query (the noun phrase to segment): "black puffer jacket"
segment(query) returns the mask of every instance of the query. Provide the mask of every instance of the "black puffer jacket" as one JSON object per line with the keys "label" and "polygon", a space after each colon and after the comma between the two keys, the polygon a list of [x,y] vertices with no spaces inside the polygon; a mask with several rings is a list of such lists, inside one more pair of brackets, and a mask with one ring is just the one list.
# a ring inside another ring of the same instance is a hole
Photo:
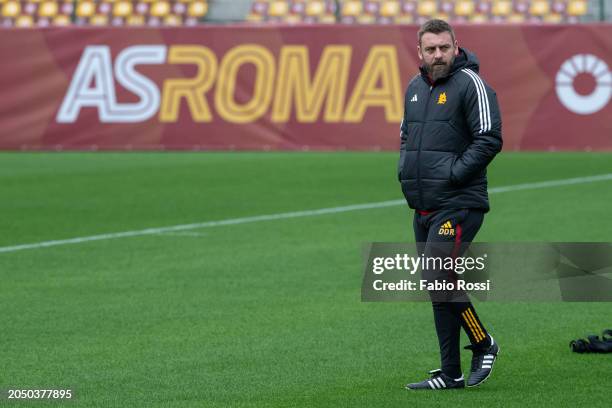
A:
{"label": "black puffer jacket", "polygon": [[487,187],[486,167],[502,147],[501,128],[502,124],[495,92],[478,75],[479,63],[475,55],[461,48],[447,77],[438,80],[432,85],[423,67],[420,74],[412,78],[405,95],[404,118],[401,125],[401,147],[398,174],[404,195],[410,207],[419,210],[474,208],[489,211]]}

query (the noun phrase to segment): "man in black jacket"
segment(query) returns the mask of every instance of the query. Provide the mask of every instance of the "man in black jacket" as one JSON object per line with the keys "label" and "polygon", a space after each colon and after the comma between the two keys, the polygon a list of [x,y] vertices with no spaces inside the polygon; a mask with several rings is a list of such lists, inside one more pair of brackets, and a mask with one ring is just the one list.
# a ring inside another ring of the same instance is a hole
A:
{"label": "man in black jacket", "polygon": [[[418,252],[427,256],[460,256],[476,235],[489,208],[487,188],[486,167],[502,147],[500,112],[494,90],[479,77],[479,62],[474,54],[458,46],[452,27],[443,20],[430,20],[421,27],[418,34],[418,54],[421,61],[420,73],[411,80],[405,95],[404,117],[401,126],[401,148],[398,173],[404,195],[410,207],[415,210],[413,224]],[[436,390],[466,387],[460,364],[460,328],[464,328],[471,342],[466,348],[473,351],[472,366],[467,386],[477,386],[489,377],[500,348],[484,327],[466,293],[443,293],[430,291],[430,296],[433,304],[435,325],[441,354],[441,369],[430,371],[431,378],[418,383],[407,384],[407,388]],[[445,271],[423,270],[424,277],[431,279],[456,278]]]}

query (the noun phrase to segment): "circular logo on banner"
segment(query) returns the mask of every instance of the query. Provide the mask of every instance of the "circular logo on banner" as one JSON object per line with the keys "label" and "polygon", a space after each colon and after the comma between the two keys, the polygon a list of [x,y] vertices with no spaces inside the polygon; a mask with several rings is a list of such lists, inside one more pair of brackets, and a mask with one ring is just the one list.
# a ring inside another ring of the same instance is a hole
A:
{"label": "circular logo on banner", "polygon": [[[575,113],[585,115],[592,114],[604,108],[610,100],[612,96],[612,74],[604,61],[593,55],[589,54],[578,54],[565,61],[561,66],[556,76],[556,93],[561,103],[569,110]],[[576,89],[576,79],[585,76],[594,81],[594,88],[591,93],[585,94],[579,93]]]}

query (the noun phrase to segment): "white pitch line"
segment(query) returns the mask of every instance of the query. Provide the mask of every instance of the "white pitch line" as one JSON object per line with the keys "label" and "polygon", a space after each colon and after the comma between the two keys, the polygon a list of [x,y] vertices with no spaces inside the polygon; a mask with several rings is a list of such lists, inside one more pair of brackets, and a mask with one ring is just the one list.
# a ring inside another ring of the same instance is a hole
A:
{"label": "white pitch line", "polygon": [[157,235],[177,237],[175,236],[184,237],[202,237],[209,236],[209,234],[207,233],[191,232],[187,231],[183,231],[181,232],[162,232]]}
{"label": "white pitch line", "polygon": [[[300,211],[263,215],[204,222],[198,223],[177,225],[164,227],[103,234],[67,239],[0,247],[0,253],[6,253],[24,250],[83,243],[87,242],[148,235],[215,227],[285,219],[305,217],[381,208],[405,205],[405,199],[351,205]],[[493,188],[489,189],[489,194],[494,194],[514,191],[538,189],[569,185],[612,180],[612,173],[599,175],[521,184]]]}
{"label": "white pitch line", "polygon": [[576,184],[582,184],[594,182],[612,180],[612,173],[599,175],[573,178],[547,181],[530,183],[499,187],[489,189],[489,193],[498,193],[514,191],[534,189],[555,187]]}

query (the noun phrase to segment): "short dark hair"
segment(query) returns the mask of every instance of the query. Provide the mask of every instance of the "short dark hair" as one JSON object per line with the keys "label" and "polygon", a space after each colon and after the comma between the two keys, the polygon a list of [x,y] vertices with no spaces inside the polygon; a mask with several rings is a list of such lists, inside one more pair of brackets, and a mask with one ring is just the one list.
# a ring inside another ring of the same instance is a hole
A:
{"label": "short dark hair", "polygon": [[429,33],[438,34],[445,32],[449,32],[451,36],[453,44],[455,40],[455,34],[453,29],[450,24],[443,20],[439,19],[433,19],[424,23],[420,28],[418,32],[418,43],[420,46],[422,37],[425,33]]}

